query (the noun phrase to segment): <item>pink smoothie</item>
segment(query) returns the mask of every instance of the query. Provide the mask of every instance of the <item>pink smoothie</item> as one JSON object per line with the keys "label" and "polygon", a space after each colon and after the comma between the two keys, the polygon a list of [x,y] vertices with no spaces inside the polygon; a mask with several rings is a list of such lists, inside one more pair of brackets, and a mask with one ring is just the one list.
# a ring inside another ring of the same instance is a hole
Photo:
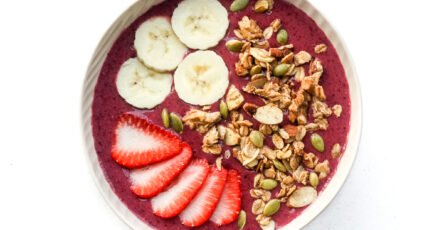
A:
{"label": "pink smoothie", "polygon": [[[170,16],[180,0],[169,0],[162,4],[154,7],[132,23],[120,36],[115,42],[104,63],[95,90],[93,105],[93,116],[92,123],[95,146],[101,166],[108,181],[116,194],[127,207],[144,222],[157,229],[185,229],[178,217],[167,220],[152,215],[150,200],[140,199],[131,193],[128,175],[128,170],[124,169],[112,160],[110,151],[113,132],[118,117],[123,113],[132,111],[143,113],[155,124],[162,125],[160,114],[162,109],[166,107],[170,111],[183,115],[192,107],[179,99],[173,87],[172,92],[163,103],[152,110],[138,110],[126,103],[118,94],[115,82],[120,65],[128,59],[137,56],[133,44],[135,32],[139,25],[149,18],[155,16]],[[321,181],[318,189],[321,193],[335,172],[339,159],[333,159],[330,155],[330,151],[333,144],[338,143],[345,149],[348,135],[350,118],[350,106],[349,89],[344,70],[335,49],[324,33],[311,18],[297,8],[280,0],[276,0],[272,14],[257,14],[252,10],[252,6],[255,1],[250,1],[250,6],[245,10],[239,13],[229,13],[230,25],[225,41],[221,41],[219,45],[212,49],[223,58],[229,70],[230,82],[240,88],[246,84],[248,80],[235,76],[234,65],[238,58],[236,54],[228,52],[224,45],[226,40],[235,36],[232,31],[237,27],[237,22],[245,15],[257,21],[263,30],[276,18],[280,18],[289,35],[289,43],[294,44],[296,53],[300,50],[305,50],[313,54],[314,46],[320,43],[325,43],[329,47],[327,52],[316,56],[321,60],[324,67],[324,74],[321,81],[327,95],[327,103],[331,106],[339,103],[343,108],[342,116],[338,119],[333,116],[329,120],[330,125],[327,131],[318,131],[324,138],[326,145],[326,150],[324,154],[318,154],[320,161],[329,160],[332,171],[328,178]],[[250,210],[253,200],[248,193],[253,185],[254,172],[246,170],[234,157],[223,161],[223,166],[228,169],[233,168],[239,171],[242,177],[242,209],[247,210],[247,223],[244,229],[260,229]],[[207,159],[209,163],[213,163],[217,157],[201,152],[202,135],[186,127],[181,137],[193,147],[194,157]],[[276,222],[278,227],[282,227],[295,219],[305,208],[291,209],[282,204],[280,211],[273,218]],[[197,229],[217,229],[216,225],[208,222]],[[309,143],[309,135],[306,135],[305,142],[307,147],[306,151],[316,152]],[[257,98],[244,93],[247,102],[260,102]],[[237,229],[236,223],[221,227],[221,229]],[[232,0],[221,0],[222,4],[228,9]],[[276,43],[272,38],[271,47],[278,47]],[[212,105],[212,110],[218,110],[218,104]],[[276,193],[280,190],[276,189]]]}

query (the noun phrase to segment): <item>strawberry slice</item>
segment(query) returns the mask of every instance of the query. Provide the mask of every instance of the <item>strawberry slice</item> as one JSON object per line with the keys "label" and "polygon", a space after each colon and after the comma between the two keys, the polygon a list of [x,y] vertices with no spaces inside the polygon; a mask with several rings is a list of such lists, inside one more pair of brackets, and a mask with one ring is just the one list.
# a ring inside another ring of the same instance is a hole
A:
{"label": "strawberry slice", "polygon": [[114,135],[112,149],[111,148],[112,158],[119,164],[128,168],[137,168],[145,166],[149,164],[158,162],[173,157],[181,152],[181,141],[178,137],[166,130],[156,125],[150,123],[146,120],[135,115],[126,113],[120,116]]}
{"label": "strawberry slice", "polygon": [[210,219],[214,223],[219,226],[231,223],[236,220],[240,211],[241,205],[240,174],[235,170],[229,170],[228,172],[227,179],[224,190],[221,197],[219,202],[213,214]]}
{"label": "strawberry slice", "polygon": [[202,186],[209,172],[209,167],[207,161],[203,159],[199,159],[197,160],[193,160],[189,165],[170,186],[167,190],[159,194],[155,197],[151,199],[151,203],[154,214],[161,217],[166,218],[177,216],[181,211],[185,209]]}
{"label": "strawberry slice", "polygon": [[199,226],[206,222],[210,218],[214,211],[222,194],[226,180],[227,172],[224,168],[219,171],[215,166],[213,166],[201,189],[188,206],[181,212],[179,216],[181,220],[183,225],[190,227],[194,227]]}
{"label": "strawberry slice", "polygon": [[142,198],[148,198],[152,197],[156,195],[165,189],[171,182],[175,178],[182,172],[191,160],[192,156],[192,152],[191,147],[184,142],[182,152],[178,155],[170,159],[145,167],[146,168],[135,169],[130,172],[131,188],[132,192],[138,196]]}

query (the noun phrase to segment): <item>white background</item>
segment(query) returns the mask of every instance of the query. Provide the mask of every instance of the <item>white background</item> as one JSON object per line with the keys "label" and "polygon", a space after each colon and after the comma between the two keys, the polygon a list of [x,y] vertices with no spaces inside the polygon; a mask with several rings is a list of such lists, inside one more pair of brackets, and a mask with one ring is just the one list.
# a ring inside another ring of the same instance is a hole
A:
{"label": "white background", "polygon": [[[364,124],[360,150],[352,171],[344,187],[332,203],[307,229],[411,229],[444,228],[441,209],[444,204],[443,171],[444,158],[443,142],[444,42],[444,3],[434,0],[413,1],[377,0],[368,1],[345,0],[311,0],[338,30],[348,47],[356,64],[362,88],[364,112]],[[108,207],[99,194],[88,171],[82,141],[80,122],[80,102],[82,81],[93,50],[108,27],[132,2],[131,0],[87,0],[67,1],[45,0],[10,1],[2,0],[0,4],[0,210],[0,229],[128,229]]]}

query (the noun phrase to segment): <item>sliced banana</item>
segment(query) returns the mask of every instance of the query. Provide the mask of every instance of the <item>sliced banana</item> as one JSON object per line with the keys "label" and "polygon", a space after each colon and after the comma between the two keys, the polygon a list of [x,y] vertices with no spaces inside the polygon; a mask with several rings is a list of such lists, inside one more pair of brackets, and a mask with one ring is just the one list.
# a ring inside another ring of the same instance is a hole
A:
{"label": "sliced banana", "polygon": [[216,0],[183,0],[173,12],[172,21],[172,26],[174,31],[181,41],[186,44],[190,48],[203,50],[216,46],[225,35],[229,25],[228,14],[227,10]]}
{"label": "sliced banana", "polygon": [[175,69],[182,60],[187,51],[187,47],[179,40],[172,29],[170,21],[164,17],[153,17],[140,25],[136,32],[134,44],[137,54],[137,55],[144,64],[149,67],[161,71],[170,71]]}
{"label": "sliced banana", "polygon": [[136,58],[131,58],[122,65],[118,73],[116,82],[118,93],[127,102],[135,107],[145,109],[149,109],[153,108],[164,101],[171,91],[172,81],[172,75],[169,73],[160,73],[149,69],[145,66]]}
{"label": "sliced banana", "polygon": [[214,103],[224,96],[229,83],[228,73],[228,69],[222,58],[213,51],[196,51],[196,52],[189,54],[178,67],[174,75],[175,88],[180,98],[189,104],[198,105],[208,105]]}

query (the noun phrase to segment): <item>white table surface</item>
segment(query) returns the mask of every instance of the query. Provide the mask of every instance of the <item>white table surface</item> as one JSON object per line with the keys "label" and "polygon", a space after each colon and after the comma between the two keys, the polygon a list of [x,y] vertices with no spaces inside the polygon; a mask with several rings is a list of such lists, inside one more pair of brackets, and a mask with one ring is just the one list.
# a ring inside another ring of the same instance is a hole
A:
{"label": "white table surface", "polygon": [[[442,1],[428,0],[421,1],[381,0],[366,1],[346,0],[311,0],[335,26],[347,44],[356,64],[362,87],[364,110],[364,126],[360,150],[353,169],[344,187],[327,209],[305,229],[444,229],[441,209],[444,203],[443,172],[443,91],[444,18]],[[115,18],[131,4],[131,0],[86,0],[68,1],[42,0],[36,1],[0,1],[0,4],[0,213],[0,229],[128,229],[107,206],[99,194],[88,172],[83,150],[80,126],[80,98],[83,76],[92,53],[102,35]]]}

